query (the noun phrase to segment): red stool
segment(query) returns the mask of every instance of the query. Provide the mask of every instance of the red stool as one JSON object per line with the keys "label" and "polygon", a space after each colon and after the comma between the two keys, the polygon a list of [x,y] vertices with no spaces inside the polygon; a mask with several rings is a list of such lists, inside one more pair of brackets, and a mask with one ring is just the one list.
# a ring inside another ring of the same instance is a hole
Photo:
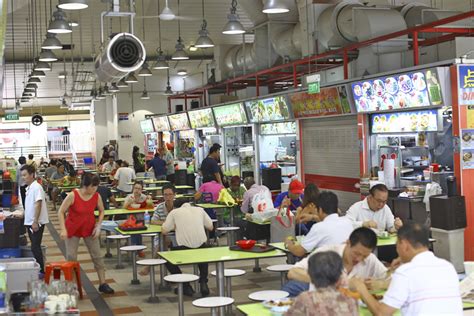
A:
{"label": "red stool", "polygon": [[75,273],[75,275],[78,289],[81,300],[83,297],[83,295],[80,274],[80,266],[79,262],[69,261],[64,262],[58,262],[48,263],[45,268],[45,281],[48,285],[49,283],[52,272],[55,280],[59,280],[61,275],[61,270],[64,274],[65,280],[69,281],[73,281],[73,277]]}

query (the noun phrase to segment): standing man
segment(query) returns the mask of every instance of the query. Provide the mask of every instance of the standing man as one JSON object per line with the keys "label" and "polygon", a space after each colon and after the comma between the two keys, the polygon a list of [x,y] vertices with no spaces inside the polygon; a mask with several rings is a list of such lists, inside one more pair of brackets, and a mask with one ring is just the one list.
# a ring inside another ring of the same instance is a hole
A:
{"label": "standing man", "polygon": [[219,164],[220,158],[220,151],[221,145],[216,143],[211,146],[209,151],[209,155],[202,161],[201,166],[201,171],[203,179],[210,178],[223,185],[223,180],[221,176]]}
{"label": "standing man", "polygon": [[166,164],[166,180],[172,183],[174,183],[174,175],[175,171],[174,166],[174,158],[172,153],[168,149],[166,145],[165,144],[162,148],[163,152],[163,160],[165,160]]}
{"label": "standing man", "polygon": [[49,223],[48,213],[46,203],[46,196],[42,187],[35,179],[35,168],[31,165],[24,165],[21,169],[21,175],[27,186],[26,192],[25,203],[24,224],[27,230],[31,244],[31,250],[36,260],[40,266],[40,272],[44,274],[44,261],[41,246],[45,224]]}
{"label": "standing man", "polygon": [[62,132],[63,140],[66,146],[66,149],[69,149],[69,145],[70,131],[69,132],[68,127],[64,127],[63,131]]}
{"label": "standing man", "polygon": [[156,180],[166,180],[166,161],[161,158],[159,153],[154,153],[154,157],[151,161],[147,162],[147,167],[148,167],[147,171],[149,171],[149,169],[153,168],[154,173]]}
{"label": "standing man", "polygon": [[404,225],[399,217],[395,218],[391,210],[387,204],[388,198],[388,188],[383,184],[377,184],[370,189],[370,194],[363,201],[357,202],[350,207],[345,216],[352,221],[355,228],[361,227],[374,228],[391,232],[395,232]]}

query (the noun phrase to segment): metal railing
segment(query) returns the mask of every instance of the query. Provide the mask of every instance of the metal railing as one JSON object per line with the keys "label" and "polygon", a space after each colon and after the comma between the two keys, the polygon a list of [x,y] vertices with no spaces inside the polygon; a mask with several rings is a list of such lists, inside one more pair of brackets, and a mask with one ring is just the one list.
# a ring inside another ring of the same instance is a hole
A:
{"label": "metal railing", "polygon": [[48,147],[46,146],[26,146],[24,147],[0,147],[0,157],[6,157],[13,158],[17,160],[21,156],[23,156],[27,158],[29,154],[33,154],[34,155],[34,159],[38,160],[42,157],[47,158],[48,156]]}
{"label": "metal railing", "polygon": [[74,156],[76,153],[87,152],[91,152],[92,150],[91,146],[90,133],[82,133],[80,134],[76,134],[64,135],[55,137],[48,141],[49,149],[50,153],[72,153]]}

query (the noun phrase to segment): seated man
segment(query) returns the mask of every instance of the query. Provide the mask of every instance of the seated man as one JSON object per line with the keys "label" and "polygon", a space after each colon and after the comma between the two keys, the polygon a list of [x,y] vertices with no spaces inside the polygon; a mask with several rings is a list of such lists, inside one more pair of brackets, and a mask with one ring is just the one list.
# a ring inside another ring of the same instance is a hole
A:
{"label": "seated man", "polygon": [[402,315],[463,315],[463,310],[459,287],[458,276],[452,264],[445,260],[436,257],[429,249],[429,229],[419,224],[407,224],[398,230],[397,251],[403,264],[394,271],[389,287],[382,301],[375,300],[362,280],[355,278],[350,281],[350,288],[360,293],[371,312],[376,315],[392,315],[400,308]]}
{"label": "seated man", "polygon": [[114,159],[113,157],[109,157],[107,162],[105,162],[102,166],[101,171],[104,172],[108,173],[112,172],[112,170],[116,168],[116,163],[115,165]]}
{"label": "seated man", "polygon": [[[298,180],[292,180],[289,185],[288,191],[280,193],[276,198],[274,202],[274,207],[278,209],[285,208],[289,208],[293,213],[297,214],[299,209],[303,206],[304,192],[305,186]],[[309,231],[309,229],[314,222],[309,223],[300,223],[296,226],[295,231],[295,235],[306,235]],[[298,222],[300,222],[300,219],[298,215]]]}
{"label": "seated man", "polygon": [[[365,279],[373,278],[374,279],[380,279],[386,276],[387,269],[377,258],[372,252],[376,248],[377,240],[376,234],[370,229],[362,227],[352,231],[347,242],[339,245],[324,246],[316,249],[312,254],[327,251],[334,251],[342,257],[344,266],[343,276],[341,282],[341,287],[348,287],[348,278],[356,276]],[[311,255],[295,264],[288,274],[289,282],[283,286],[283,290],[287,291],[292,296],[296,296],[306,290],[314,288],[314,284],[310,286],[310,278],[308,272],[308,261]]]}
{"label": "seated man", "polygon": [[[180,198],[175,201],[173,212],[169,213],[165,221],[162,226],[162,234],[167,235],[170,231],[175,231],[177,243],[177,247],[171,247],[171,250],[193,249],[206,247],[207,238],[205,230],[212,231],[214,227],[210,218],[202,208],[198,207],[194,207],[189,204],[185,198]],[[204,297],[209,295],[209,289],[207,284],[208,280],[208,263],[202,263],[198,265],[200,273],[199,283],[200,282],[201,295]],[[167,262],[166,266],[171,274],[177,274],[181,273],[181,269],[177,266]],[[189,283],[184,283],[183,291],[185,295],[192,296],[194,292]]]}
{"label": "seated man", "polygon": [[363,227],[374,228],[391,232],[396,232],[403,224],[399,218],[394,218],[391,209],[387,206],[388,194],[388,188],[383,184],[377,184],[370,189],[370,194],[363,200],[352,205],[347,212],[346,217],[352,221],[355,228],[363,226]]}
{"label": "seated man", "polygon": [[339,217],[338,212],[338,198],[334,193],[327,191],[322,191],[317,198],[316,203],[317,214],[320,221],[312,226],[308,234],[303,237],[300,245],[294,243],[293,239],[289,238],[285,244],[288,250],[294,255],[298,257],[302,257],[319,247],[327,245],[336,245],[341,244],[348,240],[350,235],[353,230],[352,224],[346,217]]}
{"label": "seated man", "polygon": [[303,292],[295,299],[293,304],[285,315],[288,316],[313,315],[359,315],[358,307],[356,299],[347,296],[340,292],[338,288],[344,267],[340,255],[332,251],[316,253],[309,258],[308,263],[308,272],[310,276],[312,284],[316,286],[317,290]]}

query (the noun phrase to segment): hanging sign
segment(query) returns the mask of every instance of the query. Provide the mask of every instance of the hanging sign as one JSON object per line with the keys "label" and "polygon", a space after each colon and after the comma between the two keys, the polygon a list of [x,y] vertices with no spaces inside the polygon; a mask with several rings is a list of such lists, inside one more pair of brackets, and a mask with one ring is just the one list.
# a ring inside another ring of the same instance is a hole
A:
{"label": "hanging sign", "polygon": [[306,77],[306,81],[308,85],[308,94],[316,94],[320,93],[320,74],[314,74]]}
{"label": "hanging sign", "polygon": [[12,121],[19,120],[19,116],[18,112],[13,112],[9,113],[5,113],[5,117],[4,115],[5,121]]}
{"label": "hanging sign", "polygon": [[118,113],[118,120],[121,121],[128,121],[129,119],[129,113]]}
{"label": "hanging sign", "polygon": [[459,105],[474,105],[474,65],[458,65],[458,101]]}

